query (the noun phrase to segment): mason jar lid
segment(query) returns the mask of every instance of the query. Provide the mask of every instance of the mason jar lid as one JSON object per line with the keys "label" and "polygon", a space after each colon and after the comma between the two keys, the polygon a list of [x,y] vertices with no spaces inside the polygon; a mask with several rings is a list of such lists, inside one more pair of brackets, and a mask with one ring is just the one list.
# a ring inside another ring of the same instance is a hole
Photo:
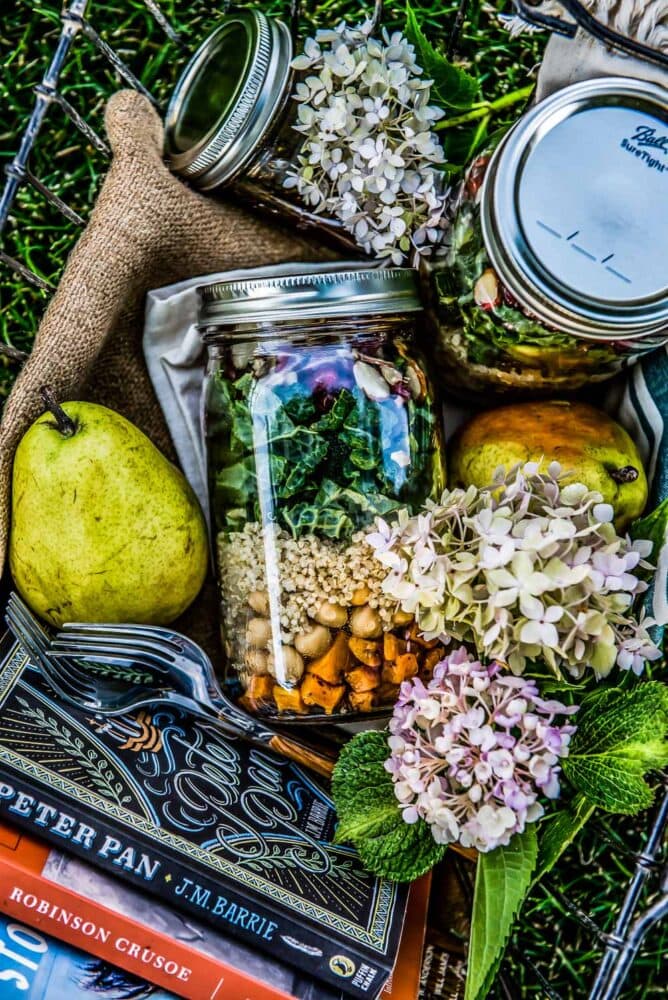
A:
{"label": "mason jar lid", "polygon": [[205,39],[185,69],[176,86],[166,113],[166,146],[171,168],[202,190],[212,189],[228,182],[243,170],[284,101],[284,91],[289,77],[293,48],[289,31],[284,23],[257,10],[246,10],[225,16],[213,33]]}
{"label": "mason jar lid", "polygon": [[506,136],[490,163],[482,190],[481,215],[483,238],[490,262],[509,291],[544,323],[584,337],[610,339],[643,337],[668,327],[668,90],[638,80],[611,77],[585,81],[560,90],[528,112]]}
{"label": "mason jar lid", "polygon": [[[405,268],[380,269],[376,268],[344,269],[332,267],[309,273],[218,282],[198,287],[200,302],[198,322],[201,327],[234,325],[265,322],[270,323],[298,319],[409,313],[422,311],[416,270]],[[215,332],[204,336],[205,340],[216,337]]]}

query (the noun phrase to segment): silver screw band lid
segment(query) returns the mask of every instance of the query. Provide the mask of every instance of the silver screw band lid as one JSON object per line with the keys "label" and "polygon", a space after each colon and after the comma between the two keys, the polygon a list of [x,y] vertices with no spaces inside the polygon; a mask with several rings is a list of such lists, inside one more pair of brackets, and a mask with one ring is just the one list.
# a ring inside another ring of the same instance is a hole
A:
{"label": "silver screw band lid", "polygon": [[166,147],[171,169],[189,179],[200,190],[209,190],[228,183],[244,170],[284,102],[293,52],[289,30],[283,22],[268,17],[258,10],[247,10],[236,14],[227,15],[213,33],[205,39],[188,64],[176,86],[166,113]]}
{"label": "silver screw band lid", "polygon": [[668,89],[637,80],[611,77],[585,81],[560,90],[528,112],[505,138],[490,162],[482,191],[481,216],[483,239],[492,265],[510,292],[544,323],[580,336],[607,339],[635,339],[668,329]]}
{"label": "silver screw band lid", "polygon": [[366,268],[352,269],[348,265],[343,267],[331,266],[315,272],[268,278],[252,278],[200,286],[198,290],[200,301],[198,322],[200,326],[228,326],[252,323],[270,323],[298,319],[412,313],[422,311],[416,270],[405,268]]}

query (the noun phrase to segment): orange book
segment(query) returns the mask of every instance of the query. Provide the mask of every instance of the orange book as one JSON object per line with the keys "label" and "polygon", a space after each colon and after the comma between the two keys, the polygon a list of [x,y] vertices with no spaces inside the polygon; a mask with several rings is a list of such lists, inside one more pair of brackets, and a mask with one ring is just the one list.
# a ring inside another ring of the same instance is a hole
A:
{"label": "orange book", "polygon": [[[60,852],[10,826],[0,823],[0,910],[17,921],[33,927],[173,993],[192,1000],[294,1000],[315,995],[323,1000],[342,1000],[342,994],[319,983],[314,991],[314,981],[284,964],[171,909],[161,901],[103,873],[72,856]],[[404,931],[393,975],[382,994],[383,1000],[417,1000],[429,896],[429,877],[416,881],[410,895]]]}
{"label": "orange book", "polygon": [[381,1000],[417,1000],[419,995],[424,947],[426,935],[432,877],[430,872],[416,881],[411,887],[397,960],[390,978],[381,994]]}

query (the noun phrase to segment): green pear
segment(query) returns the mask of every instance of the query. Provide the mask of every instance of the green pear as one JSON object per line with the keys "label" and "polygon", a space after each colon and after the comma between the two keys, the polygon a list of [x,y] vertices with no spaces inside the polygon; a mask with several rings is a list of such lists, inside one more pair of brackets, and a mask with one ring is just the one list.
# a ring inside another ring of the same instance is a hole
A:
{"label": "green pear", "polygon": [[616,530],[623,532],[642,514],[648,498],[648,482],[637,447],[626,431],[605,413],[583,402],[554,400],[510,404],[477,414],[461,428],[450,448],[449,486],[490,485],[497,466],[509,469],[516,464],[536,460],[544,470],[554,460],[561,464],[564,481],[582,482],[591,490],[598,491],[614,509]]}
{"label": "green pear", "polygon": [[17,590],[36,613],[58,627],[67,621],[168,624],[178,617],[196,597],[207,573],[208,547],[206,526],[198,501],[182,473],[170,463],[141,431],[118,413],[94,403],[69,402],[60,407],[46,389],[42,393],[51,411],[40,416],[21,439],[14,461],[9,562]]}

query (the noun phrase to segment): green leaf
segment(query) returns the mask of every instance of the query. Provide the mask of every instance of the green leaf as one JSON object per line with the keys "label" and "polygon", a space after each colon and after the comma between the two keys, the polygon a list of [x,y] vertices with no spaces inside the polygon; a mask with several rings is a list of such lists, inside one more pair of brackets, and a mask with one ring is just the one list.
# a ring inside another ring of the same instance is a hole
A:
{"label": "green leaf", "polygon": [[225,504],[230,507],[243,507],[249,495],[253,495],[256,488],[256,480],[254,463],[251,458],[247,458],[242,461],[221,469],[217,474],[215,482],[216,502]]}
{"label": "green leaf", "polygon": [[319,419],[313,428],[318,434],[333,431],[339,430],[355,405],[355,399],[352,393],[347,389],[342,389],[336,399],[330,410]]}
{"label": "green leaf", "polygon": [[572,785],[592,803],[610,812],[633,815],[651,805],[654,794],[643,778],[647,772],[664,767],[668,762],[668,688],[660,682],[642,682],[631,690],[605,689],[596,692],[584,701],[577,717],[578,726],[563,764],[563,772]]}
{"label": "green leaf", "polygon": [[408,4],[405,35],[416,51],[416,60],[423,70],[425,77],[433,80],[432,99],[435,104],[445,108],[468,109],[479,99],[479,81],[464,70],[452,63],[433,46],[422,30],[416,12]]}
{"label": "green leaf", "polygon": [[647,539],[653,542],[652,560],[656,561],[662,547],[666,543],[668,536],[668,498],[667,498],[646,516],[635,521],[631,527],[630,531],[632,539]]}
{"label": "green leaf", "polygon": [[363,838],[354,843],[365,867],[378,876],[401,882],[414,880],[429,871],[442,860],[446,851],[446,845],[438,844],[433,838],[430,827],[422,819],[414,824],[407,824],[403,820],[399,811],[399,822],[391,833]]}
{"label": "green leaf", "polygon": [[386,732],[369,731],[357,735],[344,748],[335,767],[332,782],[332,792],[339,819],[336,837],[337,842],[353,842],[364,865],[376,875],[398,881],[411,881],[432,868],[444,855],[446,847],[436,843],[427,824],[421,820],[414,824],[408,824],[404,821],[394,792],[392,778],[383,765],[389,753]]}
{"label": "green leaf", "polygon": [[569,805],[563,807],[550,815],[540,823],[538,859],[533,881],[536,882],[551,870],[564,852],[587,822],[595,810],[595,806],[588,801],[584,795],[577,794]]}
{"label": "green leaf", "polygon": [[292,535],[296,538],[306,533],[318,533],[328,538],[338,539],[348,537],[354,529],[353,521],[344,510],[337,508],[320,508],[315,504],[299,503],[283,511],[283,517]]}
{"label": "green leaf", "polygon": [[284,409],[288,416],[293,422],[298,424],[307,423],[314,418],[316,412],[314,403],[310,397],[302,395],[296,395],[284,402]]}
{"label": "green leaf", "polygon": [[471,928],[465,1000],[482,1000],[487,996],[499,967],[513,923],[531,885],[536,863],[538,847],[535,825],[531,823],[522,834],[516,834],[508,845],[480,855],[478,859]]}

